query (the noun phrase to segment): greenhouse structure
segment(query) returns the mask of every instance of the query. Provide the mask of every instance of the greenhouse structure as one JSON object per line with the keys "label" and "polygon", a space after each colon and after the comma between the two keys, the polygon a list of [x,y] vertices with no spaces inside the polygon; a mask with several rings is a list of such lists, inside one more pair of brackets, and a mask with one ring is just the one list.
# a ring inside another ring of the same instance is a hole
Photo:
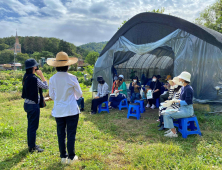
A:
{"label": "greenhouse structure", "polygon": [[177,17],[163,14],[146,12],[137,15],[132,18],[121,27],[106,45],[95,64],[93,79],[92,90],[97,91],[97,85],[96,76],[103,76],[111,91],[113,80],[113,70],[116,69],[118,74],[123,74],[125,79],[129,79],[131,71],[136,71],[136,75],[140,78],[143,73],[148,79],[153,75],[158,75],[165,76],[169,74],[173,76],[178,76],[182,71],[186,71],[190,72],[192,76],[191,80],[191,84],[194,90],[194,98],[200,101],[219,101],[222,97],[220,94],[220,88],[214,88],[222,86],[222,34],[208,28],[201,26],[195,24]]}

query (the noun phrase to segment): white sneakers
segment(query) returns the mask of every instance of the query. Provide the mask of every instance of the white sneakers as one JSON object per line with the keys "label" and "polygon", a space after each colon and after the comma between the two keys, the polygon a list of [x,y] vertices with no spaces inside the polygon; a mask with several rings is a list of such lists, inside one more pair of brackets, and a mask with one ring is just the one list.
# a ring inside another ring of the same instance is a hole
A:
{"label": "white sneakers", "polygon": [[172,131],[164,135],[166,137],[172,137],[170,138],[174,137],[178,137],[178,136],[175,132],[175,135]]}
{"label": "white sneakers", "polygon": [[67,162],[67,158],[61,158],[61,162],[62,164],[66,164]]}
{"label": "white sneakers", "polygon": [[164,134],[167,134],[171,132],[171,129],[170,129],[166,131],[165,130]]}
{"label": "white sneakers", "polygon": [[153,104],[152,103],[151,109],[155,109],[157,107]]}
{"label": "white sneakers", "polygon": [[72,164],[77,160],[78,160],[78,156],[75,155],[75,156],[73,160],[69,159],[67,161],[67,158],[61,158],[61,162],[62,164],[66,164],[66,163],[71,165]]}
{"label": "white sneakers", "polygon": [[146,108],[149,108],[150,106],[149,102],[146,106]]}
{"label": "white sneakers", "polygon": [[72,164],[77,160],[78,160],[78,156],[74,155],[76,156],[72,159],[74,160],[68,159],[68,162],[67,163],[71,165]]}

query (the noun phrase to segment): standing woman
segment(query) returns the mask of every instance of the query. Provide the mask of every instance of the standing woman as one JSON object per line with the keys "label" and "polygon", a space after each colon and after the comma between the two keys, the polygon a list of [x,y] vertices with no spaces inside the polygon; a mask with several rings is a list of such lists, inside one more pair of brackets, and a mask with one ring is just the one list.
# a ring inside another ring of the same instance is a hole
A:
{"label": "standing woman", "polygon": [[[48,89],[48,85],[46,80],[45,79],[41,70],[38,70],[38,64],[35,59],[29,59],[25,61],[25,66],[26,72],[23,78],[23,83],[22,98],[25,99],[24,105],[24,109],[27,113],[28,124],[27,133],[28,142],[29,152],[37,151],[39,152],[43,152],[44,150],[39,147],[36,143],[36,132],[38,128],[39,124],[40,112],[40,108],[39,104],[40,102],[40,98],[39,91],[43,91],[40,89]],[[41,81],[35,74],[35,73],[39,76],[41,77]]]}
{"label": "standing woman", "polygon": [[180,104],[180,108],[178,112],[170,113],[163,116],[164,120],[164,128],[168,128],[171,129],[166,132],[169,132],[165,135],[163,136],[170,137],[178,137],[177,132],[176,134],[176,129],[174,128],[173,119],[185,118],[188,117],[193,116],[194,112],[193,105],[193,88],[189,85],[190,81],[191,75],[190,73],[184,71],[178,76],[180,81],[180,82],[183,86],[181,89],[180,99],[173,99],[174,102],[178,104]]}
{"label": "standing woman", "polygon": [[161,93],[160,88],[161,90],[161,84],[157,78],[158,77],[154,75],[152,78],[152,83],[151,81],[150,88],[152,89],[153,93],[153,97],[152,99],[148,99],[149,104],[148,105],[147,107],[150,107],[150,105],[152,109],[155,109],[156,99],[160,97]]}
{"label": "standing woman", "polygon": [[[56,55],[56,59],[51,59],[47,61],[47,64],[51,66],[56,67],[57,73],[53,75],[50,79],[49,84],[49,95],[54,101],[54,107],[52,112],[52,116],[56,118],[55,119],[57,124],[57,132],[59,148],[61,160],[61,163],[64,164],[66,163],[71,164],[78,159],[77,155],[75,153],[75,139],[80,110],[76,101],[82,96],[82,92],[76,76],[73,75],[67,72],[70,65],[77,63],[78,59],[74,57],[70,59],[65,52],[60,52]],[[67,144],[68,156],[66,151],[66,134],[67,136]],[[67,163],[67,156],[69,158]]]}

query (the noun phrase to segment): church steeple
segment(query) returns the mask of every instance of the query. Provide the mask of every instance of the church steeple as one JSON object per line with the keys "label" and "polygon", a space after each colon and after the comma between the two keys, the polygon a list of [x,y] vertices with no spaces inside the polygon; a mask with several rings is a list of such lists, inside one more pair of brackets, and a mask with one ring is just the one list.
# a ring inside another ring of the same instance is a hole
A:
{"label": "church steeple", "polygon": [[19,39],[17,33],[17,29],[16,31],[16,35],[15,39],[14,52],[17,53],[21,53],[21,44],[19,44]]}
{"label": "church steeple", "polygon": [[16,31],[16,44],[19,44],[19,40],[17,34],[17,29]]}

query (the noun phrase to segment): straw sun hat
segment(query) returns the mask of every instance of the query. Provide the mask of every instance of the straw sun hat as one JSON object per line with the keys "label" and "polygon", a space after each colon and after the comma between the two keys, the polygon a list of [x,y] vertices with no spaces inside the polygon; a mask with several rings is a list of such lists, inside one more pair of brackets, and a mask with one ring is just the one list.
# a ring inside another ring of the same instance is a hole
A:
{"label": "straw sun hat", "polygon": [[169,80],[169,83],[172,87],[174,82],[176,84],[178,84],[176,85],[182,86],[182,83],[179,82],[179,77],[174,77],[173,80]]}
{"label": "straw sun hat", "polygon": [[54,67],[59,67],[68,66],[74,64],[78,62],[78,58],[74,57],[70,58],[68,57],[67,53],[63,52],[59,52],[58,54],[57,52],[56,58],[51,59],[47,60],[47,64]]}

